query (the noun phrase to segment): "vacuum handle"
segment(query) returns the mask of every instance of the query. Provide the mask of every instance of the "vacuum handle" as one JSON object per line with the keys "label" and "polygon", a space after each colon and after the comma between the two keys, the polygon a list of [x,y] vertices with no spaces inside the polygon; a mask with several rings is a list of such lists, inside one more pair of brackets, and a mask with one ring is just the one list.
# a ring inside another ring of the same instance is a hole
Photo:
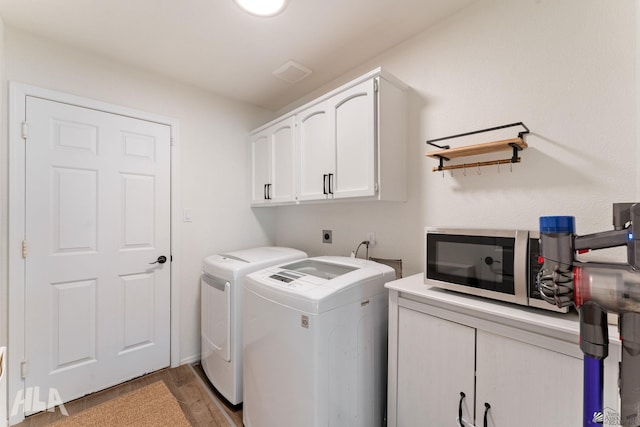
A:
{"label": "vacuum handle", "polygon": [[630,312],[620,314],[620,335],[622,343],[622,356],[619,371],[619,377],[621,416],[622,426],[631,426],[635,427],[640,425],[640,408],[638,404],[640,401],[640,314]]}

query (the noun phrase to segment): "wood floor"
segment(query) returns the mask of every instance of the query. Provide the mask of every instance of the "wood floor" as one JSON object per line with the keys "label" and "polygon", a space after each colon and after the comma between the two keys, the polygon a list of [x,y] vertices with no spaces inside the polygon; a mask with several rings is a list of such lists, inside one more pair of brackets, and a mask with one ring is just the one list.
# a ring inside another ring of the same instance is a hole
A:
{"label": "wood floor", "polygon": [[[95,406],[160,380],[164,382],[179,403],[188,421],[195,427],[242,427],[242,408],[231,406],[208,382],[200,365],[185,365],[175,368],[169,368],[158,371],[105,390],[84,397],[65,404],[65,408],[69,415],[73,415],[91,407]],[[57,408],[55,412],[44,412],[27,417],[24,422],[16,425],[16,427],[39,427],[46,426],[64,417]]]}

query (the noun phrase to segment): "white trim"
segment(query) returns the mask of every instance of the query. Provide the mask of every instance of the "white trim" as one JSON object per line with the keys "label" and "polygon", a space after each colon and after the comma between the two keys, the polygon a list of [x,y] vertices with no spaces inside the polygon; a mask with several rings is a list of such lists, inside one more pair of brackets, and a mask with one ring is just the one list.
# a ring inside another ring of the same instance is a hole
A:
{"label": "white trim", "polygon": [[201,356],[200,354],[196,354],[185,358],[180,361],[179,365],[183,365],[188,364],[190,365],[201,361]]}
{"label": "white trim", "polygon": [[24,418],[23,412],[19,416],[11,417],[11,413],[13,402],[12,396],[16,396],[18,390],[23,387],[24,382],[20,377],[20,365],[25,356],[24,332],[25,328],[25,320],[23,315],[25,303],[24,296],[24,262],[19,253],[25,233],[25,146],[21,137],[21,125],[24,115],[26,94],[22,88],[10,84],[9,91],[9,117],[8,121],[9,135],[9,192],[8,196],[9,208],[8,277],[8,302],[8,355],[9,359],[7,375],[8,383],[7,408],[10,424],[21,422]]}
{"label": "white trim", "polygon": [[636,27],[636,103],[636,115],[635,119],[636,127],[636,201],[640,201],[640,43],[637,42],[640,38],[640,3],[636,1],[636,19],[635,23]]}
{"label": "white trim", "polygon": [[[25,263],[21,255],[21,247],[25,232],[25,147],[21,134],[22,124],[25,114],[26,96],[30,96],[153,122],[170,126],[173,143],[171,149],[171,252],[173,259],[171,273],[171,340],[170,355],[172,368],[180,364],[180,324],[179,277],[181,209],[180,204],[180,160],[179,123],[177,119],[137,110],[15,82],[9,82],[9,117],[8,121],[9,137],[9,213],[8,266],[9,272],[8,290],[9,294],[8,367],[8,393],[7,410],[11,411],[13,399],[19,389],[23,388],[24,382],[20,375],[20,364],[25,359],[24,278]],[[12,417],[10,413],[9,424],[13,425],[24,420],[24,414],[19,414]]]}
{"label": "white trim", "polygon": [[180,188],[180,154],[179,123],[177,119],[171,119],[171,181],[171,261],[171,357],[171,367],[177,367],[180,363],[180,291],[179,268],[181,261],[181,240],[182,210]]}

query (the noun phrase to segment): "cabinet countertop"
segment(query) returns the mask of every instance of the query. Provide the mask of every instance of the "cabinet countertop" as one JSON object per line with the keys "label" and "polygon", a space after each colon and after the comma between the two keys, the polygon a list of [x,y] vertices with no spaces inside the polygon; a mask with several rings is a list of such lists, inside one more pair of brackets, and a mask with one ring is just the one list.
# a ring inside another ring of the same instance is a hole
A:
{"label": "cabinet countertop", "polygon": [[[579,318],[577,312],[573,309],[567,313],[558,313],[530,307],[521,306],[450,291],[424,284],[424,273],[420,273],[387,283],[384,287],[396,292],[398,297],[414,301],[460,314],[507,326],[519,328],[563,340],[578,343],[579,329]],[[619,336],[616,325],[609,325],[609,337],[610,343],[620,345]]]}

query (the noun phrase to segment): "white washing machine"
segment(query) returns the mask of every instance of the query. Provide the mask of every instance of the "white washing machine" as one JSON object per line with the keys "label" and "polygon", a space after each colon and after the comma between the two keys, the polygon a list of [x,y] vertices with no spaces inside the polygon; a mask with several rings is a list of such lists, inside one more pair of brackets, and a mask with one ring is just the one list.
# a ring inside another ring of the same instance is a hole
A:
{"label": "white washing machine", "polygon": [[279,247],[259,247],[210,256],[204,259],[201,281],[201,361],[204,371],[212,384],[233,405],[241,403],[243,398],[242,359],[242,315],[244,278],[248,274],[269,266],[308,257],[306,253],[295,249]]}
{"label": "white washing machine", "polygon": [[396,278],[392,267],[365,260],[345,257],[316,257],[265,269],[247,276],[245,284],[244,337],[244,388],[243,419],[245,427],[320,426],[349,426],[382,427],[386,404],[388,294],[383,284]]}

